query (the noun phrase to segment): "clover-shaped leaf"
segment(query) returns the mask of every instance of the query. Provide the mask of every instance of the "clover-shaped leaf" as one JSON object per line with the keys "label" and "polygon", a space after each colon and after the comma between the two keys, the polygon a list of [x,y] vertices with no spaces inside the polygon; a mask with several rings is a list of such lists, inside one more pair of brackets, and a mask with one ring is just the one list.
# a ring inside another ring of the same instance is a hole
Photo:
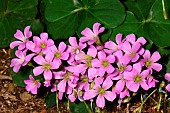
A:
{"label": "clover-shaped leaf", "polygon": [[2,0],[0,4],[0,32],[1,30],[0,37],[0,48],[8,47],[10,42],[14,40],[13,36],[16,31],[16,29],[22,29],[27,25],[31,24],[32,20],[36,16],[37,12],[36,6],[38,2],[37,0]]}
{"label": "clover-shaped leaf", "polygon": [[169,33],[170,25],[170,20],[164,18],[163,9],[162,3],[161,0],[152,0],[145,2],[144,2],[141,0],[136,0],[138,1],[129,2],[125,3],[130,11],[130,13],[128,10],[125,22],[120,26],[114,29],[113,30],[113,34],[114,36],[118,33],[120,32],[124,34],[134,33],[139,36],[143,36],[147,38],[149,40],[153,41],[153,43],[159,47],[166,47],[170,46],[170,31]]}

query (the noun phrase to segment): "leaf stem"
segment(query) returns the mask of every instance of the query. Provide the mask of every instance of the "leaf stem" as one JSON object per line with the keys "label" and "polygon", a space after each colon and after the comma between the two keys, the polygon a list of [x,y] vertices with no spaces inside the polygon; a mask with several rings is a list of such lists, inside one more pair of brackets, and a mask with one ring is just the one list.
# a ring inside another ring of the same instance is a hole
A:
{"label": "leaf stem", "polygon": [[167,12],[166,12],[164,0],[162,0],[162,4],[163,10],[164,19],[167,20],[168,19]]}

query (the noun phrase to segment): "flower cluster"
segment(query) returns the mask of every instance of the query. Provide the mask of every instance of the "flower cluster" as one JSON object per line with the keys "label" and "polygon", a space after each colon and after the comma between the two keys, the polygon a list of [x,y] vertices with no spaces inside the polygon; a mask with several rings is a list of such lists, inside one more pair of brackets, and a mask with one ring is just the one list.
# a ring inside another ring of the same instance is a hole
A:
{"label": "flower cluster", "polygon": [[[30,79],[24,81],[26,85],[26,90],[31,92],[33,94],[37,94],[37,89],[42,85],[51,88],[51,92],[58,91],[58,98],[62,99],[63,95],[67,95],[71,102],[74,102],[77,98],[81,101],[86,100],[96,100],[97,106],[103,108],[105,105],[105,100],[112,102],[117,96],[120,100],[128,96],[129,98],[131,92],[136,92],[140,89],[147,90],[150,88],[155,87],[155,84],[158,82],[152,75],[154,71],[158,72],[162,69],[162,65],[156,62],[162,57],[157,51],[152,54],[149,50],[144,50],[144,45],[146,44],[146,40],[142,37],[136,38],[134,34],[129,34],[124,39],[122,34],[116,34],[116,43],[110,40],[106,42],[102,43],[100,40],[100,34],[106,29],[99,23],[94,23],[92,31],[90,28],[86,28],[80,33],[83,35],[79,40],[75,37],[70,37],[68,41],[69,41],[70,45],[66,45],[63,41],[59,43],[57,48],[53,40],[49,38],[47,33],[41,33],[40,37],[36,36],[32,36],[32,33],[29,26],[24,29],[24,34],[18,29],[15,35],[13,36],[21,41],[15,41],[10,44],[11,49],[18,46],[18,49],[15,53],[18,58],[12,59],[11,63],[11,67],[14,67],[13,71],[17,73],[20,69],[21,66],[27,65],[30,61],[34,61],[33,75],[28,76]],[[41,83],[39,81],[34,79],[33,76],[43,76],[45,82]],[[29,39],[32,37],[32,40]]]}

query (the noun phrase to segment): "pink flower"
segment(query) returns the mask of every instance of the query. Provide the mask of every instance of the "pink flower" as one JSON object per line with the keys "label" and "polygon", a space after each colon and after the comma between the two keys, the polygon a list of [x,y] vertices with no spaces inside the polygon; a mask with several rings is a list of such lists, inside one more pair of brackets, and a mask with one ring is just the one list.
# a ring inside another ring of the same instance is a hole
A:
{"label": "pink flower", "polygon": [[24,82],[26,85],[26,89],[29,93],[31,91],[32,94],[37,94],[37,89],[40,88],[41,84],[38,80],[36,80],[31,76],[33,75],[29,75],[29,80],[24,80]]}
{"label": "pink flower", "polygon": [[[99,85],[95,87],[92,88],[95,88],[87,91],[86,90],[83,96],[84,100],[88,100],[92,99],[98,95],[96,102],[97,106],[103,108],[105,105],[105,101],[104,97],[105,98],[109,101],[113,101],[116,97],[116,94],[111,91],[107,91],[113,84],[112,80],[110,78],[106,78],[102,85],[102,87]],[[96,84],[98,84],[97,82]]]}
{"label": "pink flower", "polygon": [[130,42],[131,44],[135,44],[133,43],[138,42],[143,45],[147,42],[146,41],[143,37],[139,37],[136,41],[136,37],[135,34],[130,34],[126,36],[126,41]]}
{"label": "pink flower", "polygon": [[141,48],[141,44],[139,42],[135,42],[132,46],[129,42],[125,42],[122,47],[122,49],[125,53],[124,58],[125,62],[126,60],[128,64],[131,60],[131,62],[136,62],[139,58],[140,55],[139,52]]}
{"label": "pink flower", "polygon": [[17,73],[20,69],[21,66],[24,66],[28,64],[28,63],[35,54],[34,53],[27,55],[26,54],[27,50],[21,51],[22,50],[17,50],[15,53],[15,55],[19,58],[13,58],[11,61],[10,67],[14,67],[13,70],[13,71]]}
{"label": "pink flower", "polygon": [[125,89],[121,92],[120,93],[120,98],[122,99],[127,96],[130,97],[129,90],[127,88]]}
{"label": "pink flower", "polygon": [[[170,73],[166,73],[164,77],[169,83],[170,81]],[[168,92],[170,92],[170,84],[169,84],[165,87]]]}
{"label": "pink flower", "polygon": [[52,54],[50,51],[47,55],[46,53],[45,59],[40,55],[39,55],[35,57],[34,56],[34,60],[37,64],[41,65],[36,67],[33,69],[33,72],[36,77],[37,76],[43,73],[44,71],[44,76],[45,80],[51,80],[52,78],[52,74],[51,69],[58,69],[60,65],[59,63],[53,61],[53,57],[52,56],[51,58]]}
{"label": "pink flower", "polygon": [[157,51],[152,54],[152,57],[149,50],[146,50],[144,54],[143,55],[144,60],[143,58],[140,62],[140,63],[145,66],[150,70],[151,70],[152,73],[152,69],[156,70],[158,72],[162,69],[162,65],[158,63],[156,63],[161,57],[159,53],[158,51],[157,53]]}
{"label": "pink flower", "polygon": [[104,76],[105,72],[110,73],[111,73],[115,70],[113,66],[110,64],[115,62],[115,56],[113,55],[108,55],[106,58],[106,53],[102,51],[101,51],[99,52],[98,53],[98,59],[93,59],[92,62],[92,67],[97,67],[98,68],[98,72],[99,76]]}
{"label": "pink flower", "polygon": [[99,28],[99,26],[102,24],[98,23],[95,23],[93,26],[93,32],[90,28],[86,28],[81,32],[82,36],[83,34],[84,36],[80,38],[80,41],[81,43],[88,42],[89,45],[91,45],[96,42],[97,43],[101,43],[97,41],[99,41],[98,33],[99,34],[103,32],[105,28],[103,27]]}
{"label": "pink flower", "polygon": [[46,54],[49,50],[51,46],[55,45],[54,44],[54,41],[52,39],[48,39],[48,34],[46,33],[41,33],[40,35],[40,39],[38,36],[34,36],[33,39],[34,43],[31,41],[28,42],[26,46],[28,47],[26,48],[34,52],[39,53],[42,51],[42,53]]}
{"label": "pink flower", "polygon": [[59,92],[63,92],[64,94],[64,92],[68,94],[71,94],[73,89],[73,88],[77,86],[78,76],[73,74],[69,71],[68,70],[67,68],[66,71],[62,72],[64,71],[56,72],[54,72],[54,78],[57,80],[62,80],[60,81],[59,82],[57,88],[59,91]]}
{"label": "pink flower", "polygon": [[95,78],[96,72],[97,74],[97,69],[92,66],[93,64],[92,63],[92,59],[96,57],[97,53],[97,49],[93,46],[91,44],[87,52],[87,56],[86,54],[79,53],[81,54],[76,55],[78,56],[75,58],[80,60],[81,58],[81,63],[76,66],[75,71],[77,73],[87,72],[88,75],[91,80],[94,76]]}
{"label": "pink flower", "polygon": [[15,38],[21,41],[15,41],[10,44],[10,48],[13,49],[14,47],[18,46],[18,49],[21,50],[25,49],[27,41],[28,41],[28,37],[29,38],[32,36],[32,32],[28,30],[30,30],[30,26],[27,26],[24,30],[24,34],[19,30],[17,30],[17,31],[14,35]]}
{"label": "pink flower", "polygon": [[76,38],[77,37],[70,37],[69,40],[69,42],[71,46],[68,46],[68,52],[72,54],[71,55],[69,59],[69,62],[73,62],[74,60],[75,55],[81,52],[83,48],[84,49],[86,46],[86,44],[79,43],[78,45]]}
{"label": "pink flower", "polygon": [[67,60],[69,56],[69,54],[70,53],[66,52],[67,46],[64,42],[60,42],[59,47],[58,45],[58,50],[55,45],[51,47],[51,50],[53,54],[54,58],[54,62],[57,62],[61,65],[62,64],[61,60]]}
{"label": "pink flower", "polygon": [[149,88],[155,87],[155,84],[160,81],[157,80],[155,79],[154,78],[151,74],[149,74],[146,79],[146,82]]}
{"label": "pink flower", "polygon": [[145,90],[148,90],[149,88],[147,84],[146,83],[146,77],[148,76],[149,72],[149,70],[146,70],[142,71],[142,67],[140,63],[137,63],[133,65],[133,68],[131,72],[124,72],[124,77],[127,81],[126,80],[126,85],[129,90],[133,92],[137,92],[137,90],[138,90],[140,86]]}
{"label": "pink flower", "polygon": [[[110,54],[122,49],[122,45],[125,42],[125,39],[122,40],[122,34],[119,33],[119,34],[116,35],[116,43],[114,43],[113,41],[107,41],[107,42],[105,42],[104,47],[105,49],[104,50],[107,53]],[[117,44],[116,44],[117,43]]]}
{"label": "pink flower", "polygon": [[125,61],[127,60],[123,58],[125,58],[122,51],[118,51],[114,53],[114,54],[116,58],[116,63],[118,67],[117,71],[120,73],[123,73],[125,71],[131,71],[132,67],[133,66],[126,64],[129,62]]}

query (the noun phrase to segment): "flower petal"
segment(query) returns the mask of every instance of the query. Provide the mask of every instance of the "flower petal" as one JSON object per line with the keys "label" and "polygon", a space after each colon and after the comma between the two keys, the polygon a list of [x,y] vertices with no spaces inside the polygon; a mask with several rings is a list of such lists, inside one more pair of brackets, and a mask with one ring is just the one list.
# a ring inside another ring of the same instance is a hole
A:
{"label": "flower petal", "polygon": [[166,80],[170,81],[170,73],[166,73],[164,77]]}
{"label": "flower petal", "polygon": [[36,62],[36,63],[40,65],[44,65],[46,62],[44,58],[40,55],[37,56],[32,59]]}
{"label": "flower petal", "polygon": [[170,84],[169,84],[165,87],[168,92],[170,92]]}
{"label": "flower petal", "polygon": [[33,70],[34,75],[37,76],[43,73],[44,69],[44,67],[42,66],[37,66],[39,67],[35,67]]}
{"label": "flower petal", "polygon": [[110,91],[105,91],[105,92],[104,96],[107,100],[112,102],[116,97],[116,94]]}
{"label": "flower petal", "polygon": [[67,46],[64,42],[60,42],[59,46],[58,47],[59,52],[63,53],[65,50]]}
{"label": "flower petal", "polygon": [[102,87],[106,90],[110,88],[113,84],[112,79],[111,81],[110,77],[107,77],[103,83]]}
{"label": "flower petal", "polygon": [[83,96],[84,100],[88,100],[93,98],[98,95],[97,91],[95,90],[89,90],[83,93],[85,94]]}
{"label": "flower petal", "polygon": [[76,37],[70,37],[69,40],[70,45],[74,47],[76,46],[77,48],[78,46]]}
{"label": "flower petal", "polygon": [[28,38],[32,36],[32,32],[30,30],[30,26],[27,26],[24,30],[24,34],[26,38]]}
{"label": "flower petal", "polygon": [[64,79],[60,81],[57,88],[58,88],[59,91],[64,93],[66,90],[66,80]]}
{"label": "flower petal", "polygon": [[96,98],[96,103],[98,107],[103,108],[105,105],[105,100],[103,95],[98,95],[97,100]]}
{"label": "flower petal", "polygon": [[158,72],[162,69],[162,65],[158,63],[153,63],[151,67],[152,68]]}
{"label": "flower petal", "polygon": [[24,42],[18,41],[14,41],[10,43],[10,48],[12,49],[17,46],[18,46]]}
{"label": "flower petal", "polygon": [[97,50],[94,46],[90,45],[88,51],[87,50],[87,55],[89,55],[95,58],[97,54]]}
{"label": "flower petal", "polygon": [[157,51],[153,53],[151,57],[151,61],[154,62],[158,61],[161,57],[159,53],[159,51],[158,53]]}
{"label": "flower petal", "polygon": [[52,79],[52,72],[49,70],[46,71],[45,69],[44,74],[45,81],[46,79],[47,81]]}
{"label": "flower petal", "polygon": [[25,37],[21,31],[20,30],[16,30],[18,31],[14,34],[14,37],[22,41],[26,38]]}
{"label": "flower petal", "polygon": [[106,53],[104,51],[100,51],[99,53],[98,51],[98,59],[101,61],[106,60]]}

